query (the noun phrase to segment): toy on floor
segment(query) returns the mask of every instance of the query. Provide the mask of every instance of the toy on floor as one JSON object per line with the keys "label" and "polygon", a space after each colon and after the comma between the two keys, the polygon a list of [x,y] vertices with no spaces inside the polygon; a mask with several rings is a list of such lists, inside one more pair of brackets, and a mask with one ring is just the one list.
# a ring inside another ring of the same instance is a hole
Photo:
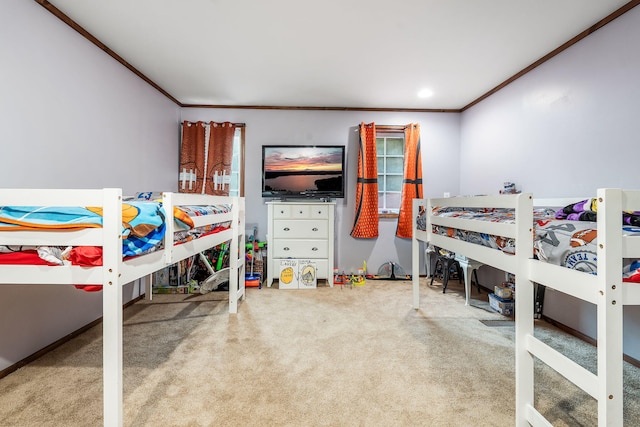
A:
{"label": "toy on floor", "polygon": [[350,278],[350,283],[354,286],[364,286],[365,284],[365,278],[363,274],[361,269],[359,269],[357,274],[352,274]]}
{"label": "toy on floor", "polygon": [[245,273],[245,287],[256,287],[261,288],[261,282],[262,282],[260,273],[254,273],[254,261],[257,250],[261,247],[259,242],[255,241],[252,235],[252,240],[246,244],[246,248],[251,252],[246,252],[246,258],[250,258],[250,272]]}
{"label": "toy on floor", "polygon": [[226,267],[221,270],[213,272],[211,275],[200,284],[199,292],[202,294],[210,293],[208,292],[219,290],[219,288],[225,284],[228,286],[229,279],[230,275],[230,268]]}
{"label": "toy on floor", "polygon": [[346,274],[344,270],[340,271],[338,270],[340,269],[336,268],[334,270],[334,281],[333,279],[334,285],[337,285],[341,287],[341,290],[346,284],[346,286],[350,286],[352,285],[351,280],[351,276],[350,274]]}
{"label": "toy on floor", "polygon": [[363,268],[358,268],[357,273],[352,272],[348,274],[345,273],[343,269],[341,272],[338,268],[334,268],[333,275],[333,284],[343,287],[344,285],[353,286],[364,286],[366,277],[366,261],[363,261]]}
{"label": "toy on floor", "polygon": [[411,275],[406,274],[404,268],[400,264],[390,261],[383,264],[379,269],[377,275],[372,275],[366,277],[368,278],[378,280],[411,280]]}
{"label": "toy on floor", "polygon": [[358,270],[357,274],[352,274],[351,277],[351,282],[353,286],[363,286],[365,285],[366,265],[366,261],[363,261],[363,267],[358,269]]}

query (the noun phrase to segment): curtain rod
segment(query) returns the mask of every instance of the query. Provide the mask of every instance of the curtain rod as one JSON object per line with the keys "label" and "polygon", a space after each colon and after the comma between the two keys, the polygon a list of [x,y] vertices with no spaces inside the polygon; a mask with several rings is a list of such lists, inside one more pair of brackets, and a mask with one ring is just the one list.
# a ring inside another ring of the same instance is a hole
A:
{"label": "curtain rod", "polygon": [[[237,127],[246,127],[246,124],[244,123],[237,123],[229,122],[233,125]],[[189,123],[193,124],[197,124],[197,122],[193,122],[186,120]],[[181,121],[180,123],[181,127],[183,125],[184,121]],[[210,122],[200,121],[207,124]],[[218,123],[226,123],[224,122],[215,122]]]}
{"label": "curtain rod", "polygon": [[[383,131],[387,130],[391,131],[392,130],[404,131],[408,126],[409,125],[375,125],[377,130],[378,129],[379,129]],[[359,131],[360,124],[359,123],[356,127],[355,131]]]}

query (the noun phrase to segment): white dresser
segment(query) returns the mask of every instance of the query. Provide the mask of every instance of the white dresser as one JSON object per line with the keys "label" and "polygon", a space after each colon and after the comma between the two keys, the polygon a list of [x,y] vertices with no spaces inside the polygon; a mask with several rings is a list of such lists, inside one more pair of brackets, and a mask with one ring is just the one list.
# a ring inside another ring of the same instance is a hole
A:
{"label": "white dresser", "polygon": [[281,259],[302,259],[314,261],[317,267],[317,279],[326,279],[329,286],[333,286],[334,240],[334,228],[335,202],[268,202],[267,260],[269,264],[267,270],[267,286],[271,287],[275,273],[277,278]]}

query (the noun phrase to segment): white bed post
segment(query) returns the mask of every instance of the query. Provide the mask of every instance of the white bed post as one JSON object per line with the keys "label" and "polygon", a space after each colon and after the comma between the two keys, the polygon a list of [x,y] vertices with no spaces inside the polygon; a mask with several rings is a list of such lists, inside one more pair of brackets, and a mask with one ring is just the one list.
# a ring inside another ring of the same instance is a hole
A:
{"label": "white bed post", "polygon": [[419,309],[419,275],[420,243],[417,238],[417,220],[419,213],[419,207],[423,201],[422,199],[413,199],[412,213],[413,217],[412,226],[412,273],[413,295],[413,309]]}
{"label": "white bed post", "polygon": [[237,314],[238,300],[239,277],[238,270],[239,246],[238,242],[239,214],[238,198],[234,198],[232,204],[232,238],[229,250],[229,266],[230,270],[229,283],[229,313]]}
{"label": "white bed post", "polygon": [[534,286],[528,275],[529,259],[533,257],[533,202],[531,194],[521,194],[517,196],[515,217],[517,218],[516,243],[516,255],[528,254],[525,256],[518,256],[517,271],[513,272],[516,278],[516,305],[515,314],[516,318],[515,327],[516,398],[516,427],[530,426],[527,420],[528,407],[533,407],[534,399],[534,358],[527,348],[528,337],[534,334]]}
{"label": "white bed post", "polygon": [[122,325],[123,317],[122,288],[119,278],[119,268],[122,261],[122,191],[118,189],[104,189],[103,216],[103,347],[103,408],[104,426],[123,426],[123,329]]}
{"label": "white bed post", "polygon": [[622,191],[618,189],[599,189],[597,193],[598,201],[597,214],[598,230],[598,246],[597,250],[598,264],[597,342],[598,396],[598,426],[623,426],[623,309],[621,273],[622,269],[622,240],[621,235]]}
{"label": "white bed post", "polygon": [[244,237],[241,242],[240,237],[244,236],[244,221],[241,221],[241,210],[244,211],[243,199],[238,197],[233,199],[232,216],[232,225],[233,235],[229,250],[229,265],[230,269],[229,284],[229,312],[233,314],[237,314],[239,299],[244,298],[246,290],[245,287],[245,278],[244,269],[240,268],[244,265],[245,253],[245,248]]}
{"label": "white bed post", "polygon": [[[246,201],[244,197],[238,197],[237,199],[239,220],[238,225],[238,232],[236,237],[239,245],[239,251],[237,268],[239,272],[239,288],[240,286],[239,295],[240,293],[239,299],[246,300],[246,248],[245,244],[246,240],[246,209],[245,205]],[[261,276],[261,281],[265,278]],[[252,256],[254,255],[252,251]]]}
{"label": "white bed post", "polygon": [[165,264],[168,266],[172,264],[174,245],[175,224],[173,208],[174,204],[173,193],[169,192],[163,192],[162,195],[163,204],[165,215],[165,221],[166,227],[165,231],[164,244]]}

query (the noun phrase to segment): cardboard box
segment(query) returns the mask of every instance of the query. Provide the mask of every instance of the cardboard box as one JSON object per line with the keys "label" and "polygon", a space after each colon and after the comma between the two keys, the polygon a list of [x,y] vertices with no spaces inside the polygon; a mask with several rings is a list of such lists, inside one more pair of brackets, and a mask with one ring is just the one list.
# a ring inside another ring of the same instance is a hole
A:
{"label": "cardboard box", "polygon": [[515,311],[515,301],[512,299],[507,299],[501,298],[493,293],[489,294],[489,299],[490,307],[497,312],[506,316],[513,316]]}
{"label": "cardboard box", "polygon": [[[164,287],[168,287],[171,285],[170,280],[170,271],[171,267],[166,267],[153,273],[153,286]],[[174,283],[175,286],[178,283]]]}
{"label": "cardboard box", "polygon": [[298,259],[284,259],[280,260],[278,273],[279,289],[298,289],[299,285]]}
{"label": "cardboard box", "polygon": [[313,289],[317,288],[317,269],[316,262],[311,260],[298,260],[298,289]]}
{"label": "cardboard box", "polygon": [[494,291],[495,295],[503,299],[512,299],[513,295],[512,288],[511,288],[505,284],[501,284],[503,285],[497,285],[494,287]]}

